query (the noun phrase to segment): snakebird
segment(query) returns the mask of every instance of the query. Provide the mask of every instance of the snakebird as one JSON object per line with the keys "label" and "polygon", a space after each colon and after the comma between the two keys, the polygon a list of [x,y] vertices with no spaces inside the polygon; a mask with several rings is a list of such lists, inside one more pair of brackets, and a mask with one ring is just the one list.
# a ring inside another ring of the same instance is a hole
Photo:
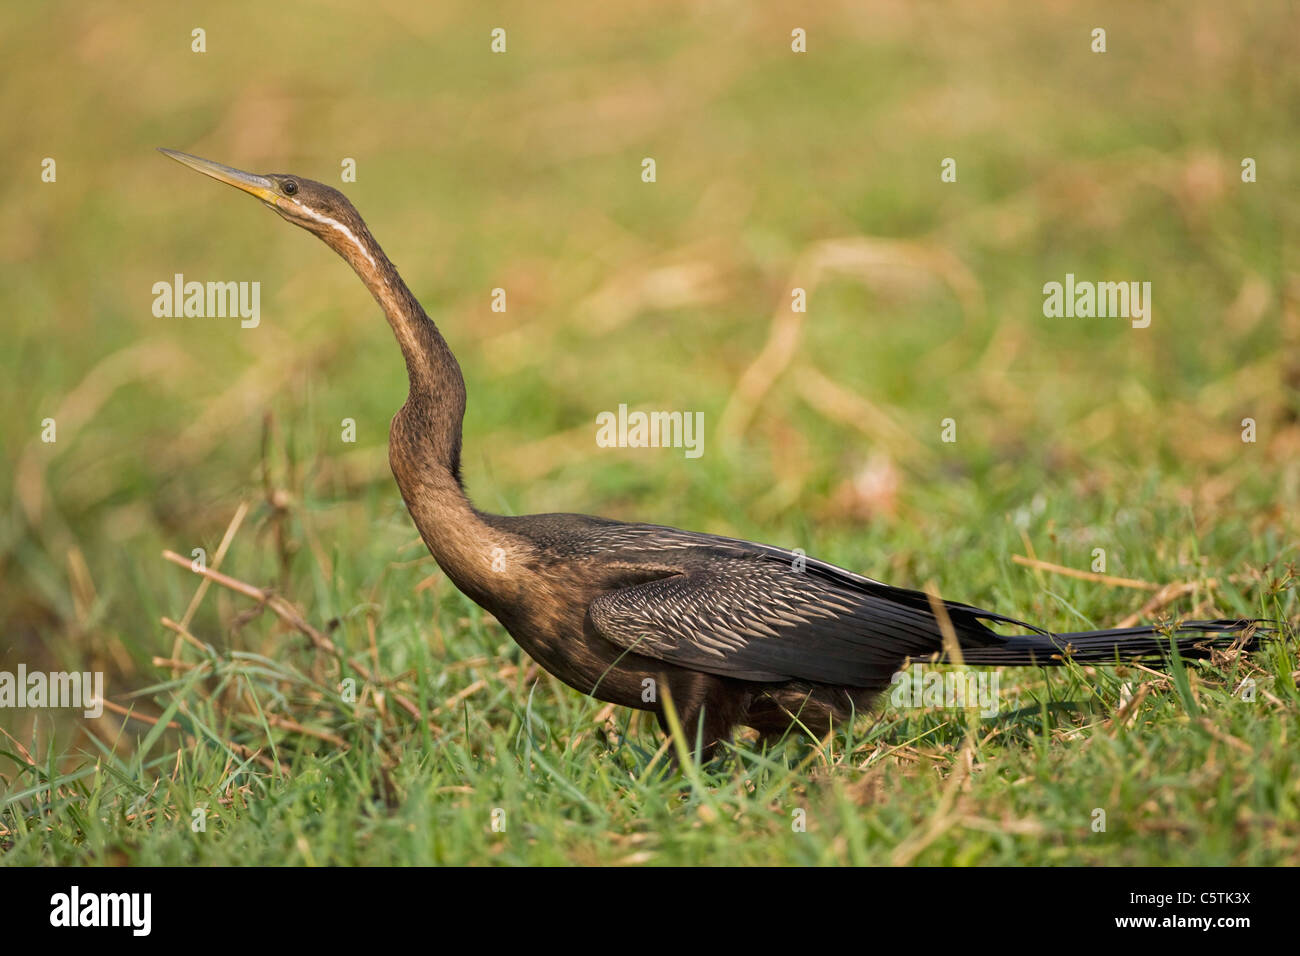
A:
{"label": "snakebird", "polygon": [[[567,685],[603,701],[654,712],[666,734],[671,730],[664,699],[670,699],[700,758],[708,757],[742,725],[767,737],[785,733],[796,722],[819,737],[866,709],[907,661],[946,660],[943,632],[949,623],[966,665],[1059,665],[1066,661],[1113,662],[1121,658],[1168,659],[1173,644],[1184,657],[1207,657],[1210,647],[1256,640],[1254,620],[1186,621],[1168,634],[1153,626],[1056,634],[1003,615],[889,585],[785,549],[720,536],[575,514],[502,516],[476,510],[461,479],[462,422],[467,400],[462,371],[443,336],[418,302],[351,203],[336,189],[289,173],[256,175],[165,148],[166,156],[256,197],[286,220],[313,233],[351,265],[383,310],[405,360],[410,393],[389,427],[389,460],[399,491],[427,548],[454,586],[494,616],[533,659]],[[988,625],[1027,632],[1004,636]]]}

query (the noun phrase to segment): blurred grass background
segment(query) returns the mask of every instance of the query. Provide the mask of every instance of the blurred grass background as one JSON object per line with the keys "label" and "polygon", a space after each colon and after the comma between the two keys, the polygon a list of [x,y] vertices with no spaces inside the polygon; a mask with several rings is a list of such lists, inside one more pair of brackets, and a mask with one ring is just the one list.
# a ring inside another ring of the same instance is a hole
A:
{"label": "blurred grass background", "polygon": [[[288,595],[346,648],[381,643],[399,673],[418,644],[443,648],[474,615],[423,556],[386,466],[387,423],[406,394],[400,358],[373,300],[331,252],[249,200],[178,167],[152,150],[167,145],[253,171],[294,172],[344,188],[456,350],[468,381],[465,476],[479,507],[510,513],[569,510],[665,523],[796,547],[900,586],[935,580],[943,594],[1063,629],[1112,623],[1139,609],[1148,595],[1035,573],[1011,563],[1015,552],[1086,570],[1101,546],[1111,574],[1159,583],[1218,580],[1158,609],[1167,613],[1295,614],[1285,566],[1295,558],[1300,477],[1300,277],[1295,264],[1298,17],[1293,4],[850,3],[434,4],[380,0],[370,3],[225,4],[198,12],[168,4],[12,6],[1,11],[4,229],[0,229],[0,307],[10,334],[0,357],[0,440],[9,494],[0,531],[0,668],[106,670],[111,700],[153,684],[176,639],[157,622],[185,611],[195,580],[158,555],[216,549],[240,501],[253,506],[223,568]],[[619,405],[705,412],[705,454],[596,447],[594,416]],[[1080,279],[1151,281],[1153,324],[1042,317],[1042,286],[1070,272]],[[154,318],[152,283],[185,278],[262,282],[261,327],[244,331],[234,319]],[[91,731],[73,718],[0,710],[0,725],[70,769],[82,762]],[[285,648],[282,629],[245,635],[247,603],[214,588],[191,625],[217,647]],[[477,623],[483,651],[518,654],[498,627]],[[794,327],[791,287],[809,289],[809,313]],[[491,28],[507,29],[508,53],[489,53]],[[807,30],[808,54],[790,52],[791,28]],[[343,157],[357,159],[357,182],[338,182]],[[1259,182],[1241,183],[1240,161],[1256,159]],[[958,182],[939,181],[944,157],[957,159]],[[57,443],[39,441],[43,418],[57,419]],[[641,182],[641,158],[657,160],[657,183]],[[357,444],[340,441],[341,419],[356,419]],[[1096,26],[1107,29],[1108,53],[1089,51]],[[40,182],[43,158],[57,160],[57,183]],[[959,441],[940,442],[940,420],[952,417]],[[207,53],[190,52],[193,28],[206,29]],[[1244,417],[1258,422],[1258,442],[1240,441]],[[490,311],[494,287],[507,290],[508,311]]]}

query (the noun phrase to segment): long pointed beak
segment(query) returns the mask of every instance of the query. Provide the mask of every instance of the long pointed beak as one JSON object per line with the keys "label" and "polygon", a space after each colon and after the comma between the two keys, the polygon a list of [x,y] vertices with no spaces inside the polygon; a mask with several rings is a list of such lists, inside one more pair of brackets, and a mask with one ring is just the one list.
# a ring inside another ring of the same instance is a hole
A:
{"label": "long pointed beak", "polygon": [[273,206],[278,204],[278,198],[273,181],[266,177],[249,173],[212,161],[174,150],[160,147],[159,151],[171,158],[201,173],[251,194]]}

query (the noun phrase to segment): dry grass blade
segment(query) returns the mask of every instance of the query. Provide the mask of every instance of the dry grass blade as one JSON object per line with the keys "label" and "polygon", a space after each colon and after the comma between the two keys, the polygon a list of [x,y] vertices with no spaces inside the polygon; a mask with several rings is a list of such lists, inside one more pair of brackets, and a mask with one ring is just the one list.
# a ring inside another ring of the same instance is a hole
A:
{"label": "dry grass blade", "polygon": [[1091,581],[1114,587],[1123,587],[1141,590],[1157,591],[1160,586],[1152,583],[1136,579],[1124,578],[1076,569],[1021,555],[1011,555],[1012,559],[1015,563],[1025,566],[1083,580]]}
{"label": "dry grass blade", "polygon": [[[252,759],[273,771],[277,771],[287,777],[289,773],[289,767],[282,763],[278,764],[259,750],[255,750],[235,741],[223,740],[221,744],[244,759]],[[158,719],[121,706],[111,701],[105,700],[102,705],[107,709],[123,717],[154,725],[160,723]],[[185,733],[181,725],[174,721],[169,721],[165,726],[169,729],[181,732],[188,746],[193,748],[197,743],[197,738],[190,734]]]}
{"label": "dry grass blade", "polygon": [[[865,236],[856,236],[816,242],[800,255],[784,288],[802,288],[809,298],[827,275],[850,275],[867,284],[908,282],[920,277],[938,277],[950,287],[969,316],[983,308],[983,294],[973,273],[947,249],[931,244]],[[734,447],[746,432],[759,405],[781,375],[788,369],[799,349],[806,312],[796,312],[784,297],[773,313],[765,346],[740,378],[723,413],[719,427],[719,438],[724,447]]]}
{"label": "dry grass blade", "polygon": [[[172,658],[179,659],[182,640],[187,640],[201,651],[207,653],[202,644],[188,632],[188,628],[211,584],[210,579],[205,577],[199,583],[184,614],[179,622],[172,622],[164,617],[162,623],[170,629],[175,630],[178,636],[171,653]],[[219,569],[224,558],[248,511],[247,502],[241,502],[235,512],[211,561],[211,567],[215,570]],[[173,677],[178,672],[173,669]]]}
{"label": "dry grass blade", "polygon": [[[172,563],[190,570],[207,578],[217,584],[242,595],[268,608],[285,623],[307,637],[317,649],[343,662],[344,657],[335,644],[323,633],[305,621],[289,602],[267,590],[262,589],[209,568],[195,568],[192,562],[177,553],[168,550],[163,552],[163,557]],[[346,663],[371,684],[386,686],[370,669],[349,659]],[[419,719],[421,715],[418,707],[403,694],[393,693],[394,700],[413,717]]]}
{"label": "dry grass blade", "polygon": [[1213,590],[1217,585],[1217,579],[1208,579],[1204,581],[1177,582],[1164,585],[1140,608],[1116,623],[1115,627],[1122,628],[1134,626],[1142,619],[1165,607],[1182,596],[1196,592],[1202,588]]}

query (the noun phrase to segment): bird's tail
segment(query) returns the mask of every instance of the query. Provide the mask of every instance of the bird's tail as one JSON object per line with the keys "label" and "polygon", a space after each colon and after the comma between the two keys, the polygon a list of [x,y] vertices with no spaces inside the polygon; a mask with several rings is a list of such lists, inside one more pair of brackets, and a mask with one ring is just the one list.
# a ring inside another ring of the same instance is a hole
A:
{"label": "bird's tail", "polygon": [[1072,633],[1019,635],[1000,638],[993,643],[968,646],[962,642],[962,656],[965,663],[979,665],[1062,665],[1068,660],[1099,663],[1120,660],[1154,659],[1159,660],[1171,658],[1174,646],[1182,658],[1207,658],[1213,648],[1226,648],[1235,644],[1246,650],[1253,650],[1258,644],[1260,634],[1269,632],[1268,622],[1257,620],[1216,620],[1212,621],[1183,621],[1169,628],[1145,626]]}

